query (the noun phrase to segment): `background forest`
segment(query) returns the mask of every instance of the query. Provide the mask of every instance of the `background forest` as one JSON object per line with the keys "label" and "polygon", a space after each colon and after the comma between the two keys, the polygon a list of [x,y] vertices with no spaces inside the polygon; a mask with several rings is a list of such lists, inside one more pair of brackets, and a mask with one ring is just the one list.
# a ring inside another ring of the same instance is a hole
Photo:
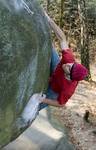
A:
{"label": "background forest", "polygon": [[[85,79],[89,82],[84,81],[80,83],[75,93],[68,102],[64,108],[60,109],[56,108],[52,108],[51,112],[53,116],[58,119],[60,123],[67,127],[69,132],[70,141],[75,144],[76,148],[76,150],[96,150],[96,0],[44,0],[39,0],[44,9],[45,9],[50,16],[62,29],[66,35],[69,42],[69,46],[72,48],[75,53],[77,60],[83,64],[87,67],[89,71],[89,75],[87,79]],[[60,49],[58,41],[54,35],[55,34],[52,34],[53,39],[52,39],[56,46],[58,50]]]}
{"label": "background forest", "polygon": [[[95,80],[94,75],[93,76],[96,66],[95,67],[96,57],[96,16],[96,0],[55,0],[39,0],[41,4],[47,12],[53,19],[62,29],[66,34],[70,46],[73,50],[78,58],[80,58],[81,63],[85,65],[89,70],[89,77],[86,79],[90,81]],[[56,37],[53,36],[53,40],[57,43],[59,43],[55,41],[57,41]],[[57,44],[57,48],[58,46],[58,44]]]}

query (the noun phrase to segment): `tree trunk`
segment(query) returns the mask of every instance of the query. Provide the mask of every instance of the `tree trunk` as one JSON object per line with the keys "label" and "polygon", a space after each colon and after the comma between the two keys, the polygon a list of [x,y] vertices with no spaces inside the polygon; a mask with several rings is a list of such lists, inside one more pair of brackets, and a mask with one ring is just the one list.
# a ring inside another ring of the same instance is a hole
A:
{"label": "tree trunk", "polygon": [[61,6],[60,19],[60,27],[62,28],[64,24],[63,22],[64,10],[64,0],[61,0]]}
{"label": "tree trunk", "polygon": [[89,37],[88,24],[87,20],[86,11],[85,1],[83,0],[78,0],[78,11],[80,19],[81,29],[81,63],[85,66],[86,66],[89,72],[89,77],[88,75],[87,80],[91,80],[90,67],[89,51]]}
{"label": "tree trunk", "polygon": [[50,1],[51,0],[47,0],[47,11],[49,11]]}

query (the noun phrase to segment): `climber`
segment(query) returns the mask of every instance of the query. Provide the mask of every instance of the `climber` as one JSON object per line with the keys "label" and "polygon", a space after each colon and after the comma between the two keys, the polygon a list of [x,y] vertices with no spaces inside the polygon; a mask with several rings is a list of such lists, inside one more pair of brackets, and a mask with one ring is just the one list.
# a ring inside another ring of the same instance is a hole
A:
{"label": "climber", "polygon": [[53,72],[50,77],[49,81],[49,85],[48,90],[46,96],[46,98],[41,100],[40,109],[40,110],[49,105],[55,106],[57,107],[61,107],[65,105],[66,103],[70,98],[73,94],[74,93],[79,81],[83,80],[88,75],[88,71],[86,67],[81,64],[77,63],[74,57],[72,50],[68,47],[68,43],[66,39],[65,35],[62,30],[58,27],[52,19],[48,16],[46,12],[45,13],[50,26],[55,33],[60,42],[62,56],[61,61],[58,55],[58,54],[55,49],[52,50],[51,69]]}

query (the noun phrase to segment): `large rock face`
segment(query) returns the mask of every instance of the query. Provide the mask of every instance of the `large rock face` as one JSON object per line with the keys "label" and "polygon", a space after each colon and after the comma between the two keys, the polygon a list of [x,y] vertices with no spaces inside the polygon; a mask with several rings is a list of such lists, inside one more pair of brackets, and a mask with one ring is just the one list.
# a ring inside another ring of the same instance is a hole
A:
{"label": "large rock face", "polygon": [[[13,125],[20,116],[29,99],[30,96],[35,92],[40,92],[46,90],[48,82],[49,70],[49,66],[51,46],[51,42],[50,37],[49,30],[46,19],[41,9],[36,1],[37,0],[0,0],[0,145],[1,147],[6,144],[10,142],[13,136],[14,136],[15,139],[22,131],[18,131],[15,127],[13,132]],[[14,130],[15,131],[15,135],[13,135]]]}

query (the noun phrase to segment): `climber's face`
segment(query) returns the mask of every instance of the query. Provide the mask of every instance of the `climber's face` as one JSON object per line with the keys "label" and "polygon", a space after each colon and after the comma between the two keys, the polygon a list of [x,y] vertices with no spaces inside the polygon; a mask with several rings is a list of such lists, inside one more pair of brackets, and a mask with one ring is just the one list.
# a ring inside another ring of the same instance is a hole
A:
{"label": "climber's face", "polygon": [[70,75],[71,69],[74,63],[65,63],[67,64],[63,64],[62,67],[64,71],[65,78],[69,80],[71,80]]}

